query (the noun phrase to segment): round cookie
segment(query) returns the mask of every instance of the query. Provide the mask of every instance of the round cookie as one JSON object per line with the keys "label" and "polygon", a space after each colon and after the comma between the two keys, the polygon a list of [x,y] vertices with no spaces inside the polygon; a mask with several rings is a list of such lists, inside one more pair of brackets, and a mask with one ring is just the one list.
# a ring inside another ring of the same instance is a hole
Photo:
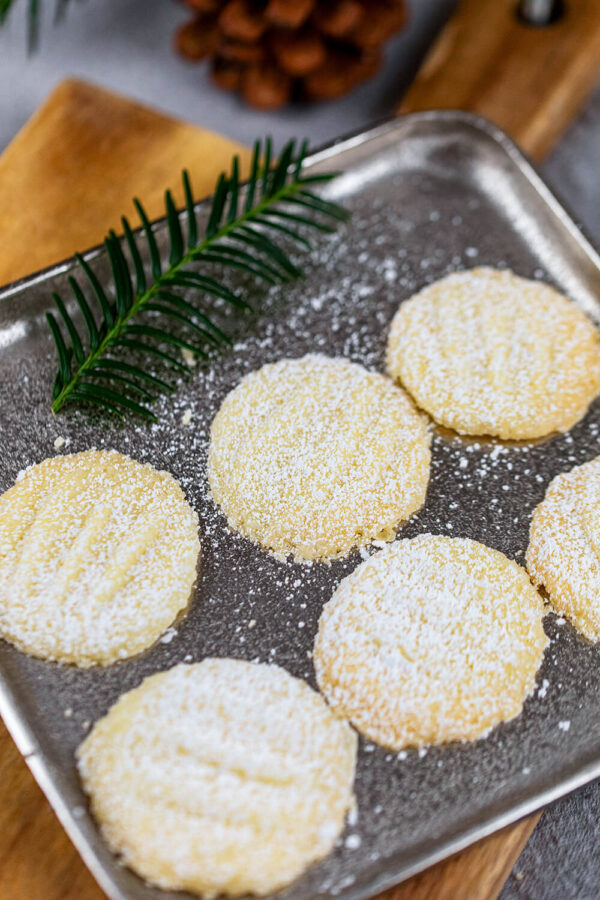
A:
{"label": "round cookie", "polygon": [[212,425],[208,464],[209,481],[213,496],[233,528],[281,557],[291,554],[298,559],[309,560],[338,557],[375,539],[392,540],[398,525],[423,505],[429,476],[430,439],[423,416],[418,414],[406,394],[384,377],[346,360],[309,354],[302,358],[269,364],[245,377],[224,401]]}
{"label": "round cookie", "polygon": [[265,894],[282,888],[331,850],[344,825],[345,815],[353,805],[353,785],[358,739],[348,724],[335,716],[319,694],[281,668],[229,659],[206,659],[200,664],[179,666],[145,679],[140,687],[125,694],[95,726],[77,752],[79,769],[95,815],[110,846],[136,873],[162,888],[187,890],[207,896]]}
{"label": "round cookie", "polygon": [[600,456],[555,477],[549,484],[544,499],[534,510],[526,559],[527,568],[535,585],[544,586],[555,610],[569,618],[577,629],[591,641],[600,641]]}
{"label": "round cookie", "polygon": [[480,738],[498,723],[516,717],[534,687],[536,675],[547,643],[542,624],[543,603],[524,570],[499,552],[472,540],[426,535],[394,543],[372,556],[342,581],[322,612],[313,655],[319,686],[337,713],[348,718],[366,737],[391,749]]}
{"label": "round cookie", "polygon": [[531,439],[571,428],[582,417],[600,389],[600,341],[595,326],[576,305],[548,285],[518,277],[510,271],[479,268],[450,275],[429,286],[401,305],[393,320],[388,340],[387,365],[389,375],[403,384],[419,405],[439,423],[464,434],[497,436],[506,439]]}
{"label": "round cookie", "polygon": [[11,489],[0,497],[0,635],[31,655],[86,667],[96,663],[105,665],[150,647],[187,604],[195,578],[199,550],[198,519],[172,475],[132,460],[115,451],[88,451],[51,458],[29,468]]}

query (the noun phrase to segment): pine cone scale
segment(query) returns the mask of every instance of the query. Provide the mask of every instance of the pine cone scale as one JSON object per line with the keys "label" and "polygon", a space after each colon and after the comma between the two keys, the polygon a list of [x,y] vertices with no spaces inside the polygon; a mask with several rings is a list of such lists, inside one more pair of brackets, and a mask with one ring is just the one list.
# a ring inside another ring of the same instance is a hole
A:
{"label": "pine cone scale", "polygon": [[239,91],[248,103],[263,109],[275,109],[294,99],[326,100],[343,96],[361,82],[374,76],[380,65],[384,43],[407,23],[406,0],[182,0],[193,12],[193,19],[179,28],[176,37],[176,46],[181,55],[193,61],[210,58],[214,81],[225,90]]}

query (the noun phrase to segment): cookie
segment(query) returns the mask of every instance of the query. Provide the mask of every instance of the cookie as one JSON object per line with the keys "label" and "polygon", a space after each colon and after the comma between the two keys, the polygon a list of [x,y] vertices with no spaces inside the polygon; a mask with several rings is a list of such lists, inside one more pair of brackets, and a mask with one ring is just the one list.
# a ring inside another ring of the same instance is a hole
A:
{"label": "cookie", "polygon": [[600,641],[600,457],[557,476],[550,482],[543,501],[537,506],[532,519],[526,564],[534,584],[544,587],[555,610],[567,617],[584,636],[593,641]]}
{"label": "cookie", "polygon": [[424,418],[417,413],[407,395],[384,377],[345,360],[309,354],[302,358],[269,364],[245,377],[224,401],[211,427],[208,474],[212,495],[234,529],[282,557],[291,554],[299,560],[329,559],[347,554],[354,547],[393,538],[397,527],[423,505],[429,477],[430,441]]}
{"label": "cookie", "polygon": [[31,655],[85,667],[96,663],[104,665],[135,654],[153,644],[189,602],[199,553],[198,520],[175,479],[167,473],[139,463],[113,451],[90,451],[51,458],[29,468],[13,487],[0,497],[0,635]]}
{"label": "cookie", "polygon": [[405,747],[481,738],[497,724],[519,715],[524,701],[532,691],[547,641],[542,624],[543,604],[525,570],[499,552],[474,541],[427,534],[394,543],[372,556],[343,580],[323,610],[313,653],[318,683],[335,712],[349,719],[366,737],[395,751]]}
{"label": "cookie", "polygon": [[318,693],[280,668],[229,659],[208,659],[197,665],[181,665],[145,679],[141,686],[125,694],[95,726],[77,752],[79,770],[94,813],[112,850],[144,879],[165,889],[188,890],[206,896],[264,894],[283,888],[313,862],[328,854],[343,828],[346,814],[352,806],[357,739],[349,725],[336,717]]}
{"label": "cookie", "polygon": [[531,439],[570,429],[585,413],[600,389],[600,343],[595,326],[575,304],[548,285],[518,277],[510,271],[478,268],[468,271],[455,273],[429,286],[400,306],[390,328],[387,352],[387,369],[391,377],[401,382],[422,409],[426,410],[438,423],[464,434],[497,436],[506,439]]}

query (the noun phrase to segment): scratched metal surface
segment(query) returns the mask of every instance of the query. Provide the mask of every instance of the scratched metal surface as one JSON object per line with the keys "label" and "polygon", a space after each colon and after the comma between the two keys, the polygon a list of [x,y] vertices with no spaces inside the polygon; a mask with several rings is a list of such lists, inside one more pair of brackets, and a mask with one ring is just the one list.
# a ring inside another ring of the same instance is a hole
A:
{"label": "scratched metal surface", "polygon": [[[225,655],[278,663],[315,686],[310,651],[321,609],[340,580],[360,562],[358,553],[327,566],[278,562],[228,530],[206,491],[205,466],[208,429],[222,399],[244,374],[271,360],[316,350],[349,358],[381,371],[387,327],[399,303],[418,288],[452,270],[482,264],[510,267],[520,274],[554,282],[600,322],[600,260],[513,145],[494,128],[465,115],[426,113],[389,123],[317,154],[313,164],[346,172],[329,191],[353,210],[349,225],[321,241],[309,260],[306,280],[253,299],[262,308],[258,318],[244,322],[235,352],[192,374],[173,398],[158,404],[158,425],[121,425],[78,410],[53,418],[48,402],[55,362],[43,317],[51,290],[63,288],[69,263],[8,288],[0,296],[0,491],[9,487],[21,469],[54,453],[55,437],[66,439],[62,452],[109,446],[174,473],[201,518],[203,562],[190,608],[171,635],[141,655],[105,669],[81,670],[29,658],[0,640],[0,711],[35,775],[101,886],[112,900],[180,900],[184,895],[154,890],[117,863],[104,844],[89,813],[74,768],[74,748],[122,692],[135,686],[147,675],[180,662]],[[538,678],[538,689],[519,718],[494,730],[485,740],[395,756],[362,740],[356,781],[359,815],[331,855],[276,897],[294,900],[334,896],[357,900],[396,882],[600,774],[600,651],[549,615],[545,624],[552,640]],[[523,562],[531,513],[553,475],[596,456],[600,449],[600,405],[597,401],[585,419],[568,434],[529,444],[476,441],[434,429],[432,476],[425,508],[400,532],[403,537],[428,531],[475,538]],[[92,253],[100,277],[107,277],[103,255]],[[192,423],[186,428],[180,419],[189,408]],[[164,229],[159,223],[158,236],[164,248]]]}

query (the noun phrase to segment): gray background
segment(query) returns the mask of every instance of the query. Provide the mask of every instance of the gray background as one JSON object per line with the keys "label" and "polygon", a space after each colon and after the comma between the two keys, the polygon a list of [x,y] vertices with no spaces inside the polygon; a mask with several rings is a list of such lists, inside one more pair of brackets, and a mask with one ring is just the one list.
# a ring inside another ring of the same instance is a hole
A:
{"label": "gray background", "polygon": [[[245,142],[270,132],[279,145],[289,136],[307,136],[315,146],[391,114],[429,42],[455,4],[456,0],[413,0],[411,27],[389,44],[385,68],[377,78],[340,102],[264,114],[246,109],[235,98],[215,90],[203,66],[190,65],[174,55],[171,48],[174,28],[188,16],[185,10],[168,0],[90,0],[73,3],[66,22],[55,30],[49,22],[44,23],[40,51],[29,60],[25,51],[24,13],[27,0],[20,0],[0,38],[0,150],[9,142],[59,80],[67,76],[83,77]],[[501,893],[501,900],[594,900],[600,896],[600,854],[597,848],[600,817],[600,784],[589,786],[548,808]],[[600,241],[600,90],[542,169],[546,178],[599,245]],[[40,5],[50,7],[49,0],[42,0]]]}

